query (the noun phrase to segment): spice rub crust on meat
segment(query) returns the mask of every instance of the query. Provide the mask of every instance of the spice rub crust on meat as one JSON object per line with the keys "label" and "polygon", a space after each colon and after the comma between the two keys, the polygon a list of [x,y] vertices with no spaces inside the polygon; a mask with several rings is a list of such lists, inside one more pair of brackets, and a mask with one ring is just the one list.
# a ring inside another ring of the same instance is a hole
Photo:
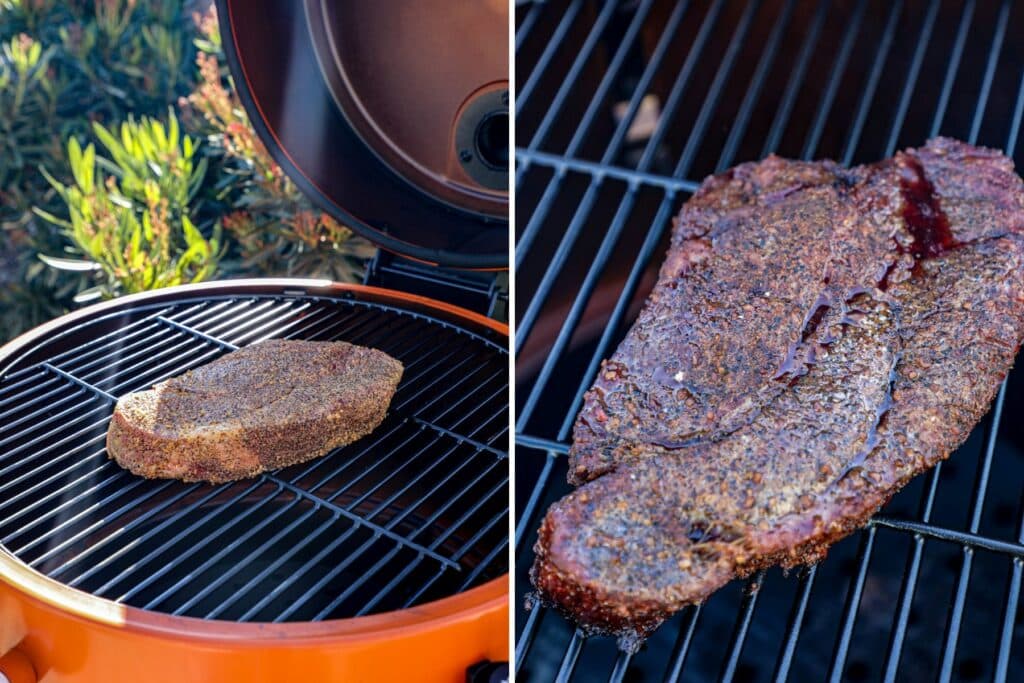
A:
{"label": "spice rub crust on meat", "polygon": [[107,454],[130,472],[148,478],[167,478],[218,483],[251,477],[266,471],[310,460],[371,433],[382,422],[404,370],[400,362],[381,351],[341,342],[269,340],[239,350],[145,390],[119,398],[107,435]]}
{"label": "spice rub crust on meat", "polygon": [[986,411],[1011,366],[1024,335],[1024,188],[1009,159],[995,151],[940,138],[876,164],[847,169],[830,162],[800,162],[771,157],[708,179],[681,210],[658,281],[636,323],[594,381],[575,424],[568,476],[580,488],[552,506],[541,525],[532,575],[540,599],[573,618],[588,632],[616,634],[629,650],[678,609],[701,600],[730,580],[776,564],[791,566],[819,561],[832,543],[858,529],[901,487],[957,448]]}

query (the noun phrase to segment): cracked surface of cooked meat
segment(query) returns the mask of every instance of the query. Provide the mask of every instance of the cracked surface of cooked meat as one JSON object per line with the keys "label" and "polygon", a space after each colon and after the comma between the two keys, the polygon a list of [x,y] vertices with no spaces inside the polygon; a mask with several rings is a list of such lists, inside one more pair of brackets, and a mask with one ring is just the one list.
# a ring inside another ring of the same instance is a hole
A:
{"label": "cracked surface of cooked meat", "polygon": [[790,566],[821,560],[830,544],[855,530],[910,479],[949,455],[982,417],[1011,366],[1024,334],[1024,189],[1009,159],[994,151],[940,138],[876,164],[847,169],[830,162],[798,162],[776,158],[743,165],[706,180],[676,218],[670,250],[644,310],[611,359],[604,362],[576,421],[568,475],[578,489],[552,506],[541,526],[532,577],[540,598],[573,618],[587,631],[619,635],[622,646],[630,650],[672,613],[707,596],[729,580],[775,564]]}
{"label": "cracked surface of cooked meat", "polygon": [[261,472],[307,461],[371,433],[383,420],[403,371],[401,363],[383,352],[342,342],[268,340],[230,353],[210,363],[160,383],[150,389],[122,396],[116,405],[107,436],[108,456],[135,474],[148,478],[166,478],[217,483],[255,476]]}

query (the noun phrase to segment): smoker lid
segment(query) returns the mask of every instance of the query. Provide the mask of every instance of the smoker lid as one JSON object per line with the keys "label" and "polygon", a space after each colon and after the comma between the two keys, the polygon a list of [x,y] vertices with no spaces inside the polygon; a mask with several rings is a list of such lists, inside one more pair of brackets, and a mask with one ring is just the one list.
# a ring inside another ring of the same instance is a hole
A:
{"label": "smoker lid", "polygon": [[276,161],[306,195],[342,222],[385,249],[434,265],[476,269],[505,269],[508,264],[508,4],[494,0],[457,4],[442,0],[340,3],[323,0],[217,0],[224,47],[238,93],[255,129]]}

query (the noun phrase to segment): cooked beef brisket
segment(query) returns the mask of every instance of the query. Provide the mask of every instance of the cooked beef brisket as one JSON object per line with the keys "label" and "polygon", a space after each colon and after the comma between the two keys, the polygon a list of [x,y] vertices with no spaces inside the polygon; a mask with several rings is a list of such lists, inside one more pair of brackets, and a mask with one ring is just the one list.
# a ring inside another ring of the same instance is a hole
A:
{"label": "cooked beef brisket", "polygon": [[996,152],[938,138],[883,162],[846,170],[831,162],[795,162],[772,157],[708,179],[680,212],[658,282],[630,333],[601,369],[578,417],[570,457],[570,480],[581,487],[551,508],[541,527],[532,576],[541,598],[573,617],[587,630],[617,634],[628,649],[679,608],[702,600],[731,579],[774,564],[789,566],[821,560],[830,544],[856,530],[903,485],[957,448],[984,413],[1013,362],[1024,333],[1024,189],[1009,159]]}
{"label": "cooked beef brisket", "polygon": [[228,354],[215,361],[143,391],[122,396],[115,409],[107,437],[108,455],[133,473],[149,478],[173,478],[185,481],[223,482],[257,475],[263,471],[306,461],[371,433],[383,419],[402,374],[402,364],[380,351],[346,343],[269,340]]}

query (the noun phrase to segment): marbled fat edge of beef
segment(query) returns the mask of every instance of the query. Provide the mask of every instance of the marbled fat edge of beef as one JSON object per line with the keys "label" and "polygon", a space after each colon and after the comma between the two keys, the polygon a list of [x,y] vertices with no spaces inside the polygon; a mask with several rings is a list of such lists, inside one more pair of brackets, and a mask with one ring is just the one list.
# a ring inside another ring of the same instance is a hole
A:
{"label": "marbled fat edge of beef", "polygon": [[671,248],[643,311],[588,393],[575,425],[569,477],[580,488],[552,506],[541,526],[532,577],[540,598],[576,620],[586,631],[617,634],[630,649],[672,613],[707,596],[729,580],[775,564],[790,566],[818,561],[832,543],[862,526],[898,489],[956,448],[986,411],[1014,359],[1024,332],[1024,190],[1010,160],[997,152],[941,138],[882,162],[846,170],[831,162],[796,162],[773,157],[708,178],[676,218]]}

